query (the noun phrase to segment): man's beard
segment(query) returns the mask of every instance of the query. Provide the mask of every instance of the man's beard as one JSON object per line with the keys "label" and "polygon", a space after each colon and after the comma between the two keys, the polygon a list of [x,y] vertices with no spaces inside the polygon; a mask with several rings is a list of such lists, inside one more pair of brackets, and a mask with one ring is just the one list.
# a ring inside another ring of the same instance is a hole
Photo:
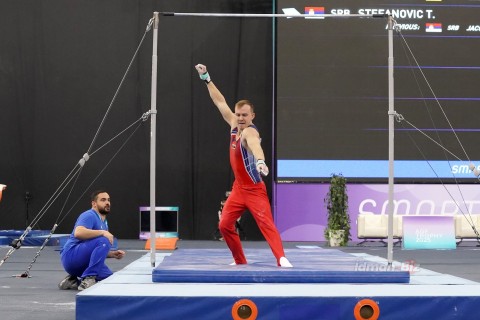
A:
{"label": "man's beard", "polygon": [[105,215],[109,214],[110,210],[106,210],[105,208],[101,208],[101,210],[99,207],[99,213]]}

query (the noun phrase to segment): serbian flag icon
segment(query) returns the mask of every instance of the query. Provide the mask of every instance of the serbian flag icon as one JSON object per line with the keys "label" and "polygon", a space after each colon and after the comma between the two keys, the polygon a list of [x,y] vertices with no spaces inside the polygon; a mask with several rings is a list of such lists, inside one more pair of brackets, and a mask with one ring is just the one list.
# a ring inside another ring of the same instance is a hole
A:
{"label": "serbian flag icon", "polygon": [[[323,7],[305,7],[305,14],[307,15],[311,15],[313,19],[314,18],[319,19],[324,19],[324,17],[320,16],[325,14],[325,8]],[[308,20],[311,17],[307,17]]]}
{"label": "serbian flag icon", "polygon": [[325,8],[323,7],[305,7],[305,14],[312,14],[310,15],[319,14],[324,14],[325,12]]}
{"label": "serbian flag icon", "polygon": [[426,23],[426,32],[442,32],[442,24],[440,23]]}

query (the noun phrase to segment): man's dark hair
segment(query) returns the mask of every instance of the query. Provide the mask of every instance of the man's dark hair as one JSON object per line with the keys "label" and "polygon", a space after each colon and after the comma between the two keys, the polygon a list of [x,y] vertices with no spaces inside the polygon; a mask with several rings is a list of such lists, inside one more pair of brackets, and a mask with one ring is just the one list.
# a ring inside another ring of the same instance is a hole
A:
{"label": "man's dark hair", "polygon": [[95,191],[91,194],[91,201],[96,201],[98,196],[98,194],[103,193],[109,193],[106,190],[100,189]]}

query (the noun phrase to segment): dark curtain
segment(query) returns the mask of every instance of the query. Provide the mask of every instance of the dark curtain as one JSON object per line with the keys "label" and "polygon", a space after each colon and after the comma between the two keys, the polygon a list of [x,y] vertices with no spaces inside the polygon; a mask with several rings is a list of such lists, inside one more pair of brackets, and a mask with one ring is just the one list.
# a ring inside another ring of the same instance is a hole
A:
{"label": "dark curtain", "polygon": [[[143,122],[130,139],[131,129],[104,146],[108,141],[137,120],[150,108],[150,91],[152,64],[152,32],[148,33],[117,95],[116,91],[154,12],[272,13],[272,1],[186,1],[108,0],[104,1],[0,0],[0,131],[0,183],[9,185],[0,204],[0,229],[24,229],[41,212],[46,212],[34,227],[38,229],[50,229],[56,223],[60,223],[56,233],[70,233],[77,215],[90,207],[89,194],[95,189],[104,188],[111,194],[112,211],[109,221],[111,232],[119,238],[137,238],[139,229],[139,206],[149,206],[149,164],[150,120]],[[213,79],[231,106],[240,99],[250,99],[256,107],[255,124],[259,127],[268,163],[272,164],[272,20],[267,18],[161,17],[159,25],[157,107],[157,206],[180,206],[180,237],[184,239],[213,239],[220,203],[233,180],[228,158],[229,129],[212,103],[204,84],[199,78],[193,66],[198,63],[206,64]],[[87,151],[91,154],[78,179],[74,179],[51,205],[48,201]],[[262,239],[251,216],[247,213],[242,221],[248,240]],[[267,187],[271,186],[271,178],[266,178]]]}

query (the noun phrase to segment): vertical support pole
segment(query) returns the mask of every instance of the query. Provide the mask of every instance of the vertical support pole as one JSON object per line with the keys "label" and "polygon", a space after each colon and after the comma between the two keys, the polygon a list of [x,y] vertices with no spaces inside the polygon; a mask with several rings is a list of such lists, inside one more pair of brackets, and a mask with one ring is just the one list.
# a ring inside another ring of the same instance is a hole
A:
{"label": "vertical support pole", "polygon": [[159,13],[154,11],[153,34],[153,43],[152,66],[151,93],[151,122],[150,145],[150,256],[151,266],[155,268],[156,246],[156,188],[155,190],[156,184],[156,114],[157,112],[156,107],[157,85],[157,61],[158,33]]}
{"label": "vertical support pole", "polygon": [[387,256],[389,265],[392,265],[393,261],[393,220],[394,198],[394,121],[395,117],[394,104],[394,68],[393,45],[393,26],[394,22],[392,16],[388,16],[388,21],[388,97],[389,108],[388,112],[389,118],[389,138],[388,142],[389,156],[389,167],[388,190],[388,233],[387,248],[388,252]]}

